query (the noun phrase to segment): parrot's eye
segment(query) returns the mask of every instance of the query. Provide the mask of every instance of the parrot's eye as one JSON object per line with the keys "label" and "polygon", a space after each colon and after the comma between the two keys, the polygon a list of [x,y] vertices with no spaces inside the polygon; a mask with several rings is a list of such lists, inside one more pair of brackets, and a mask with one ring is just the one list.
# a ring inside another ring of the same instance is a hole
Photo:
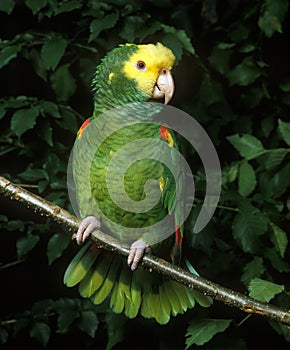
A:
{"label": "parrot's eye", "polygon": [[140,71],[145,71],[146,69],[146,65],[144,61],[138,61],[136,64],[136,68]]}

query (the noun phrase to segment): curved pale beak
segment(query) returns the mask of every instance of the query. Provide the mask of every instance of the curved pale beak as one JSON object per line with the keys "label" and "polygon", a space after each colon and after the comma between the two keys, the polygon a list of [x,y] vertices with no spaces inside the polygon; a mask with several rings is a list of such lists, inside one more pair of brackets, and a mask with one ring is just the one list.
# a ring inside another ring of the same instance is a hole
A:
{"label": "curved pale beak", "polygon": [[165,98],[164,99],[164,104],[166,104],[170,102],[174,93],[174,81],[172,76],[170,70],[165,69],[161,69],[160,73],[155,84],[154,89],[152,93],[152,98],[157,99]]}

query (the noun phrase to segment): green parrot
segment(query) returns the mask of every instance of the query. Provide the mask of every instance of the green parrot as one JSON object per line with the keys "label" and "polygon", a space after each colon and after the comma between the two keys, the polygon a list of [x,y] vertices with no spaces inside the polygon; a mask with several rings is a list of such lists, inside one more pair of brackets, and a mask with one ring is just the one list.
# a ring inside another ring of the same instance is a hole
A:
{"label": "green parrot", "polygon": [[[150,100],[163,99],[166,105],[171,99],[174,92],[174,82],[171,73],[175,58],[171,50],[160,44],[162,43],[141,45],[129,44],[119,46],[108,53],[97,68],[93,81],[94,103],[94,111],[92,117],[86,120],[80,128],[74,145],[72,165],[76,199],[80,216],[83,219],[77,232],[74,236],[78,244],[84,244],[65,272],[64,281],[67,286],[71,287],[78,284],[81,296],[91,299],[94,304],[101,304],[106,298],[112,310],[116,313],[123,313],[129,318],[134,318],[139,314],[146,318],[153,318],[160,324],[167,324],[172,316],[183,313],[188,309],[194,307],[196,301],[205,308],[211,305],[211,299],[200,293],[138,265],[145,252],[150,252],[176,264],[186,266],[195,273],[182,255],[182,244],[184,233],[181,202],[175,201],[177,192],[182,191],[183,177],[176,155],[178,148],[174,134],[170,129],[155,120],[163,105]],[[101,249],[88,239],[92,232],[100,228],[122,241],[130,244],[131,249],[127,260],[113,253]],[[177,176],[173,176],[169,169],[176,169]],[[147,198],[152,198],[149,209]],[[108,171],[111,175],[108,181]]]}

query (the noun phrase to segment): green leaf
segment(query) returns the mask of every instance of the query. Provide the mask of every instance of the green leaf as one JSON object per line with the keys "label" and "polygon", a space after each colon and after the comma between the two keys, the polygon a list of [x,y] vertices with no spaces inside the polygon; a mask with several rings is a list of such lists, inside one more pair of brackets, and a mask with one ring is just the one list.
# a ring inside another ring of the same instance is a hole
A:
{"label": "green leaf", "polygon": [[263,263],[263,258],[255,256],[253,260],[244,266],[242,275],[241,280],[245,285],[248,285],[249,283],[253,278],[262,276],[265,270],[265,267]]}
{"label": "green leaf", "polygon": [[46,323],[37,321],[39,322],[37,322],[34,323],[30,331],[30,337],[36,340],[44,346],[46,346],[49,340],[51,332],[50,327]]}
{"label": "green leaf", "polygon": [[277,271],[282,272],[290,272],[290,267],[289,263],[285,261],[281,258],[279,253],[277,252],[275,248],[267,248],[263,250],[263,255],[270,261],[272,265]]}
{"label": "green leaf", "polygon": [[254,278],[250,283],[248,288],[249,290],[249,296],[263,302],[268,302],[277,294],[281,293],[285,289],[284,285],[278,285],[278,284],[263,280],[258,278]]}
{"label": "green leaf", "polygon": [[10,231],[24,231],[25,227],[24,222],[20,220],[10,220],[8,221],[7,230]]}
{"label": "green leaf", "polygon": [[1,50],[0,55],[0,69],[9,63],[12,59],[16,57],[22,46],[19,43],[18,45],[14,45],[5,47]]}
{"label": "green leaf", "polygon": [[199,92],[199,94],[203,102],[207,105],[215,104],[216,103],[224,100],[224,98],[223,89],[221,84],[215,80],[211,79],[207,74],[202,81]]}
{"label": "green leaf", "polygon": [[55,118],[61,118],[61,117],[57,104],[54,103],[49,101],[42,101],[40,105],[41,110],[46,114],[47,114]]}
{"label": "green leaf", "polygon": [[69,328],[76,318],[77,319],[79,316],[79,312],[77,309],[63,308],[59,313],[57,324],[58,329],[57,332],[61,334],[64,334],[68,332]]}
{"label": "green leaf", "polygon": [[282,195],[287,189],[290,185],[290,175],[289,177],[290,169],[290,163],[288,162],[283,168],[276,173],[272,179],[273,185],[273,197],[277,198],[278,197]]}
{"label": "green leaf", "polygon": [[282,91],[286,93],[290,92],[290,79],[285,80],[287,81],[282,82],[279,86]]}
{"label": "green leaf", "polygon": [[67,247],[71,241],[70,235],[62,233],[63,234],[57,233],[50,238],[47,248],[47,253],[49,264],[51,266],[52,262],[62,255],[63,252]]}
{"label": "green leaf", "polygon": [[139,38],[140,34],[142,37],[143,33],[144,25],[144,19],[139,16],[126,16],[125,18],[123,27],[119,34],[120,37],[130,43],[134,42],[136,38]]}
{"label": "green leaf", "polygon": [[38,128],[37,133],[41,138],[43,140],[50,146],[52,147],[53,145],[53,141],[52,132],[53,130],[48,120],[45,120],[43,123],[42,122]]}
{"label": "green leaf", "polygon": [[83,331],[93,338],[94,338],[99,324],[98,318],[95,312],[96,311],[86,310],[81,312],[80,320],[78,324],[79,329]]}
{"label": "green leaf", "polygon": [[34,183],[40,180],[45,179],[49,179],[48,175],[46,171],[42,169],[33,168],[29,166],[25,170],[18,175],[22,180],[32,183]]}
{"label": "green leaf", "polygon": [[77,86],[75,80],[71,74],[69,68],[68,64],[65,64],[56,69],[56,70],[51,76],[51,84],[56,94],[57,100],[62,102],[66,102],[75,92]]}
{"label": "green leaf", "polygon": [[62,118],[56,121],[56,124],[60,126],[62,128],[70,131],[74,134],[76,134],[78,130],[79,126],[76,116],[73,112],[73,111],[67,108],[61,108],[60,111]]}
{"label": "green leaf", "polygon": [[279,335],[282,335],[287,342],[290,342],[290,326],[285,325],[277,322],[275,321],[269,321],[269,323],[275,330]]}
{"label": "green leaf", "polygon": [[41,300],[34,303],[31,309],[31,312],[36,316],[46,317],[48,320],[46,313],[49,313],[52,309],[54,305],[54,301],[51,299],[43,299],[45,300]]}
{"label": "green leaf", "polygon": [[58,15],[62,13],[69,12],[74,11],[72,10],[78,9],[82,7],[82,2],[78,0],[69,0],[67,1],[62,1],[59,5],[59,6],[55,12],[56,15]]}
{"label": "green leaf", "polygon": [[265,233],[267,229],[267,222],[263,215],[259,211],[259,210],[250,205],[245,208],[240,208],[240,213],[235,216],[233,223],[232,232],[235,239],[246,253],[250,252],[254,254],[259,244],[259,237]]}
{"label": "green leaf", "polygon": [[235,181],[238,175],[238,171],[239,167],[237,163],[234,163],[230,165],[227,171],[227,173],[228,181],[231,182]]}
{"label": "green leaf", "polygon": [[193,55],[195,55],[195,50],[191,42],[189,37],[185,32],[184,30],[178,29],[165,25],[162,26],[163,31],[174,34],[179,40],[181,42],[184,49]]}
{"label": "green leaf", "polygon": [[24,256],[34,248],[40,239],[39,236],[30,234],[31,235],[28,235],[19,239],[16,244],[17,250],[17,254],[18,258],[22,258]]}
{"label": "green leaf", "polygon": [[247,86],[251,84],[257,80],[261,75],[260,69],[257,66],[253,60],[252,56],[247,56],[241,63],[236,66],[229,72],[228,71],[227,77],[229,81],[229,85],[232,86],[234,85]]}
{"label": "green leaf", "polygon": [[240,166],[239,169],[238,186],[238,190],[240,194],[244,197],[248,196],[255,188],[257,183],[256,178],[255,172],[251,164],[250,165],[247,161],[243,161]]}
{"label": "green leaf", "polygon": [[13,115],[11,121],[11,130],[19,137],[23,135],[27,130],[31,129],[35,126],[37,117],[38,117],[39,113],[39,109],[35,107],[32,107],[28,109],[21,109],[16,111]]}
{"label": "green leaf", "polygon": [[106,314],[105,318],[108,336],[108,341],[105,350],[110,350],[114,348],[114,346],[123,340],[125,335],[125,326],[128,319],[123,315],[121,314],[116,314],[109,310]]}
{"label": "green leaf", "polygon": [[193,344],[200,346],[212,339],[212,337],[218,333],[225,331],[229,326],[232,320],[228,319],[195,319],[189,323],[187,330],[186,337],[186,346],[185,350],[189,349]]}
{"label": "green leaf", "polygon": [[80,315],[80,300],[78,299],[62,298],[58,300],[57,300],[55,304],[55,308],[59,315],[57,322],[58,329],[57,332],[63,334],[67,332],[70,326],[76,318],[77,319]]}
{"label": "green leaf", "polygon": [[272,37],[275,32],[282,33],[282,24],[286,16],[288,9],[288,4],[289,6],[288,0],[276,0],[274,1],[270,0],[266,0],[265,3],[264,10],[259,19],[258,24],[263,33],[268,37]]}
{"label": "green leaf", "polygon": [[275,148],[277,149],[269,150],[264,163],[266,170],[271,169],[281,164],[288,152],[288,150],[287,149],[279,148]]}
{"label": "green leaf", "polygon": [[228,136],[227,138],[235,148],[239,151],[240,155],[248,160],[252,159],[258,156],[259,156],[265,152],[264,148],[260,140],[259,140],[255,137],[249,134],[245,134],[241,136],[238,135],[238,134],[234,134],[236,135]]}
{"label": "green leaf", "polygon": [[181,42],[179,41],[173,33],[166,33],[162,38],[162,43],[167,47],[171,49],[175,57],[175,63],[178,63],[182,56],[183,51]]}
{"label": "green leaf", "polygon": [[59,63],[64,53],[68,43],[64,38],[53,38],[47,42],[42,46],[41,53],[41,57],[47,68],[51,68],[52,70],[56,70],[55,69]]}
{"label": "green leaf", "polygon": [[272,231],[273,229],[273,234],[271,237],[272,241],[274,244],[281,257],[284,258],[285,252],[288,244],[288,240],[286,232],[279,227],[273,223],[271,223]]}
{"label": "green leaf", "polygon": [[290,122],[285,122],[280,119],[278,121],[278,129],[280,133],[281,134],[283,139],[287,144],[289,147],[290,145]]}
{"label": "green leaf", "polygon": [[0,325],[0,344],[5,344],[7,342],[8,338],[8,331],[5,329],[7,328],[5,328]]}
{"label": "green leaf", "polygon": [[227,50],[232,48],[236,46],[236,43],[232,43],[220,42],[216,47],[219,49],[223,50]]}
{"label": "green leaf", "polygon": [[[48,178],[54,178],[57,173],[59,172],[60,168],[60,160],[58,156],[54,153],[51,153],[47,155],[47,158],[43,167],[47,173],[48,174]],[[66,180],[64,179],[56,179],[59,181]]]}
{"label": "green leaf", "polygon": [[211,56],[209,57],[209,61],[210,63],[220,74],[225,75],[229,70],[229,60],[232,53],[232,51],[230,50],[225,50],[221,49],[216,46],[213,50]]}
{"label": "green leaf", "polygon": [[29,326],[30,322],[30,319],[27,317],[23,318],[17,319],[14,325],[13,330],[14,331],[14,335],[17,335],[20,331]]}
{"label": "green leaf", "polygon": [[192,44],[191,43],[190,39],[187,35],[184,30],[177,29],[174,27],[166,25],[162,25],[161,27],[162,29],[167,35],[163,37],[163,38],[162,42],[167,46],[172,49],[173,52],[176,58],[177,63],[181,58],[182,54],[183,49],[187,51],[193,55],[195,55],[195,50]]}
{"label": "green leaf", "polygon": [[33,14],[35,14],[41,9],[47,5],[47,0],[25,0],[26,4],[31,10]]}
{"label": "green leaf", "polygon": [[30,62],[31,62],[35,72],[38,76],[46,82],[47,80],[47,70],[44,62],[42,59],[40,50],[36,49],[37,48],[33,48],[28,52],[26,54],[27,56]]}
{"label": "green leaf", "polygon": [[0,3],[0,11],[7,12],[5,13],[10,14],[13,10],[15,5],[15,1],[13,0],[1,0]]}
{"label": "green leaf", "polygon": [[119,18],[119,14],[118,12],[114,12],[112,13],[107,15],[101,19],[95,19],[91,22],[90,27],[90,33],[89,42],[93,41],[94,39],[98,37],[101,32],[106,29],[109,29],[115,26]]}
{"label": "green leaf", "polygon": [[5,116],[7,107],[5,103],[1,103],[3,104],[0,104],[0,119],[1,119]]}

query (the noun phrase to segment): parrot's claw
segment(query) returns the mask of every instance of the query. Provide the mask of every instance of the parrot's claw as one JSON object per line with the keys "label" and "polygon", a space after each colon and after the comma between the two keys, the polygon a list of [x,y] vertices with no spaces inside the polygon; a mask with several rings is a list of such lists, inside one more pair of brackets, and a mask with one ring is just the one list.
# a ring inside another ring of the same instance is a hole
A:
{"label": "parrot's claw", "polygon": [[82,220],[79,226],[77,233],[73,235],[72,239],[75,239],[78,245],[82,243],[87,239],[89,238],[93,231],[100,228],[101,226],[101,224],[99,220],[98,220],[93,216],[88,216]]}
{"label": "parrot's claw", "polygon": [[130,252],[127,260],[128,264],[131,268],[132,272],[133,271],[138,267],[138,265],[142,258],[145,252],[150,252],[150,249],[148,245],[141,239],[139,239],[132,244],[130,248]]}

